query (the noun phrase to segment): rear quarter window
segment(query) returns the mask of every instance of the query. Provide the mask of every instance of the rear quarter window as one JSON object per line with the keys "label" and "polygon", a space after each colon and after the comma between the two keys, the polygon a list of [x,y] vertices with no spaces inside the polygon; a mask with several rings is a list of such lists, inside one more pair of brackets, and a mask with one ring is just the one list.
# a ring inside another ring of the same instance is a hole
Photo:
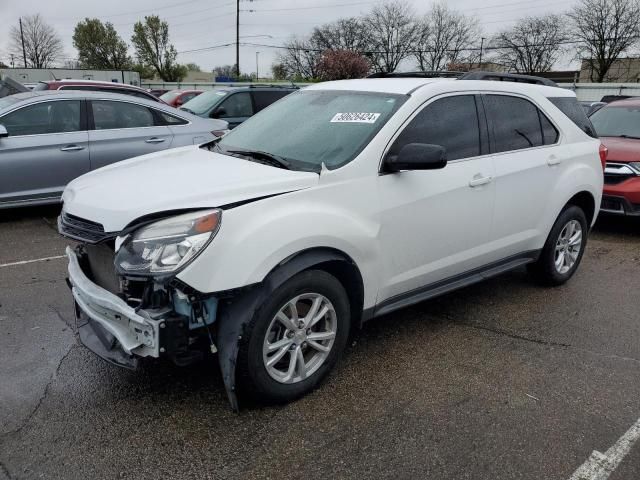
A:
{"label": "rear quarter window", "polygon": [[576,125],[588,135],[594,138],[598,137],[594,127],[575,97],[548,97],[549,100],[559,109]]}

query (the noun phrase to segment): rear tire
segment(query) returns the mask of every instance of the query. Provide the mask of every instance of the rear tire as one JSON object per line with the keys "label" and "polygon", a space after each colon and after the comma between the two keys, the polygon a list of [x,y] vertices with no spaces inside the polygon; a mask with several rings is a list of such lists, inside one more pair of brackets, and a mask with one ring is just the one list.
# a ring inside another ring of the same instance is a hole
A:
{"label": "rear tire", "polygon": [[556,286],[564,284],[573,276],[580,263],[586,247],[589,226],[584,212],[579,206],[569,205],[561,213],[553,226],[545,244],[537,261],[528,265],[529,272],[539,283],[549,286]]}
{"label": "rear tire", "polygon": [[343,286],[335,277],[322,270],[309,270],[296,275],[284,283],[271,294],[263,305],[259,307],[248,325],[240,345],[237,364],[237,379],[240,390],[262,403],[285,403],[300,397],[314,390],[339,360],[347,342],[350,328],[350,313],[349,299]]}

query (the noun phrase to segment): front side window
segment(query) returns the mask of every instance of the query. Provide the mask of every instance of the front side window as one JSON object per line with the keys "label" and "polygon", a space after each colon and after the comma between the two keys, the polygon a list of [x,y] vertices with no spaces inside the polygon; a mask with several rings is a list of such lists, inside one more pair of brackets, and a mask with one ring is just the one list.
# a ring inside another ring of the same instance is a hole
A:
{"label": "front side window", "polygon": [[154,126],[154,116],[150,109],[145,106],[125,102],[102,100],[91,101],[93,116],[95,130],[148,127]]}
{"label": "front side window", "polygon": [[249,92],[242,92],[231,95],[219,105],[218,109],[224,109],[224,113],[220,114],[218,118],[224,118],[247,117],[253,115],[253,109]]}
{"label": "front side window", "polygon": [[557,135],[550,131],[550,127],[555,129],[534,104],[523,98],[504,95],[484,95],[483,98],[488,119],[493,131],[494,145],[493,149],[494,153],[531,148],[553,143],[557,140]]}
{"label": "front side window", "polygon": [[353,160],[389,119],[407,97],[403,95],[380,93],[357,92],[340,90],[301,90],[286,97],[246,121],[221,139],[217,145],[222,153],[241,150],[268,152],[286,159],[294,169],[320,171],[322,164],[331,169],[337,168]]}
{"label": "front side window", "polygon": [[480,130],[475,99],[473,95],[460,95],[439,99],[428,105],[418,114],[400,134],[388,152],[388,156],[396,156],[405,145],[412,143],[435,144],[445,148],[448,161],[472,157],[480,155]]}
{"label": "front side window", "polygon": [[630,105],[613,105],[606,106],[595,112],[591,117],[592,122],[598,135],[608,137],[615,137],[640,138],[640,106]]}
{"label": "front side window", "polygon": [[46,134],[72,132],[80,131],[81,127],[81,100],[66,100],[64,101],[43,102],[23,107],[0,118],[0,124],[4,125],[10,136]]}
{"label": "front side window", "polygon": [[219,89],[215,90],[209,90],[184,103],[180,108],[196,115],[203,115],[211,110],[213,106],[217,105],[229,94],[229,90],[224,90]]}

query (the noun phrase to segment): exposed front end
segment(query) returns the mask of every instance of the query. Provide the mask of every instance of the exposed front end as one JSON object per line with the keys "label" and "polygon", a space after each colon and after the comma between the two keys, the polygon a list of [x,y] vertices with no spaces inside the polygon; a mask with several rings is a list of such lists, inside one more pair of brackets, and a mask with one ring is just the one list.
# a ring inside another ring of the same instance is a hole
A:
{"label": "exposed front end", "polygon": [[[188,255],[195,256],[208,242],[217,225],[197,223],[203,218],[211,224],[210,211],[174,217],[181,221],[159,221],[123,236],[105,233],[99,224],[64,213],[59,218],[59,233],[80,242],[75,248],[67,247],[68,265],[68,282],[73,294],[78,332],[82,343],[92,351],[109,362],[128,368],[136,368],[141,357],[167,357],[179,365],[185,365],[201,358],[207,350],[216,351],[210,329],[216,319],[218,298],[195,291],[175,278],[175,273]],[[193,224],[206,231],[184,233],[183,218],[187,224]],[[204,240],[198,245],[194,237]]]}

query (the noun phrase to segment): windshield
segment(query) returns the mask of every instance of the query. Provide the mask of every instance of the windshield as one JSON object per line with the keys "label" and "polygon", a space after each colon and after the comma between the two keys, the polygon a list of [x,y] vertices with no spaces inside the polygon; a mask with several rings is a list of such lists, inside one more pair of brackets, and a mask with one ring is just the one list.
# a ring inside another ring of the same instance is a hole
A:
{"label": "windshield", "polygon": [[267,152],[287,160],[295,168],[319,171],[323,162],[329,169],[338,168],[354,159],[404,101],[406,96],[392,94],[329,90],[325,91],[303,90],[288,96],[255,115],[221,139],[218,145],[223,152],[241,150]]}
{"label": "windshield", "polygon": [[213,105],[217,104],[228,92],[228,90],[211,90],[202,93],[187,102],[185,102],[181,108],[182,109],[192,112],[197,115],[202,115],[209,111]]}
{"label": "windshield", "polygon": [[177,90],[173,90],[165,93],[159,97],[162,100],[167,103],[173,100],[179,96],[181,92]]}
{"label": "windshield", "polygon": [[617,137],[635,137],[640,138],[640,106],[612,106],[602,108],[594,113],[590,118],[598,135],[602,136]]}

